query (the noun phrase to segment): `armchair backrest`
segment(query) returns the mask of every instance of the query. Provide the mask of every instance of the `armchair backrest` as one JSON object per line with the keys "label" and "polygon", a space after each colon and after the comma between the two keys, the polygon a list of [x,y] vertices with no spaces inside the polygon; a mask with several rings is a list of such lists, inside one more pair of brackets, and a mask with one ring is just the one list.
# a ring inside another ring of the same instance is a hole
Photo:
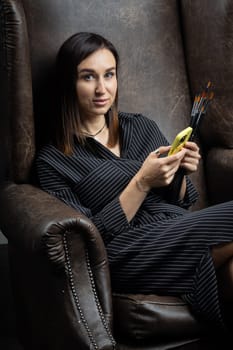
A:
{"label": "armchair backrest", "polygon": [[[216,82],[220,75],[212,72],[211,67],[207,71],[195,55],[197,46],[202,38],[193,22],[193,18],[199,14],[199,6],[190,1],[152,0],[143,1],[139,0],[125,2],[112,0],[105,2],[101,0],[66,0],[0,0],[0,36],[1,40],[0,55],[0,92],[2,96],[1,115],[5,115],[7,123],[6,134],[6,146],[8,154],[8,163],[9,177],[14,181],[20,183],[29,182],[31,167],[37,147],[45,140],[51,114],[50,102],[53,90],[53,69],[56,53],[62,42],[73,33],[80,31],[92,31],[100,33],[110,39],[118,49],[121,57],[119,87],[119,104],[121,110],[140,112],[156,120],[170,142],[177,132],[188,124],[193,94],[211,78]],[[193,178],[201,193],[202,200],[200,206],[204,205],[206,200],[202,172]],[[205,1],[205,7],[202,1],[197,1],[202,7],[202,21],[212,4],[216,7],[221,1]],[[203,36],[206,42],[202,51],[208,56],[209,39]],[[222,12],[227,8],[222,5]],[[210,31],[210,26],[206,27]]]}
{"label": "armchair backrest", "polygon": [[233,140],[232,136],[233,130],[233,101],[232,97],[233,75],[233,63],[232,59],[233,41],[233,2],[229,0],[221,1],[222,0],[187,1],[182,0],[182,14],[184,42],[186,60],[192,93],[194,94],[205,81],[211,80],[214,86],[215,97],[211,106],[211,110],[204,122],[202,130],[202,135],[208,148],[212,147],[233,148]]}
{"label": "armchair backrest", "polygon": [[[157,121],[167,138],[171,141],[177,132],[187,126],[194,94],[210,80],[214,84],[216,97],[208,112],[208,116],[202,125],[201,136],[204,165],[192,179],[201,194],[197,208],[207,205],[206,182],[208,191],[208,200],[217,201],[232,197],[233,190],[232,173],[233,146],[232,135],[233,128],[232,95],[233,62],[231,53],[233,40],[232,25],[233,3],[229,0],[127,0],[94,0],[0,0],[0,131],[3,131],[5,160],[7,159],[8,179],[18,184],[31,182],[31,170],[36,151],[47,138],[47,132],[52,121],[53,71],[56,53],[62,42],[73,33],[80,31],[91,31],[99,33],[110,39],[118,48],[121,58],[119,76],[119,109],[128,112],[140,112]],[[38,331],[41,335],[41,343],[45,339],[57,349],[62,338],[61,348],[66,348],[66,338],[62,339],[63,335],[53,337],[63,328],[72,345],[77,348],[76,337],[82,333],[82,327],[76,327],[76,309],[70,306],[73,299],[69,297],[70,279],[66,285],[68,294],[67,310],[57,310],[57,305],[63,306],[63,293],[57,293],[57,287],[62,291],[56,274],[51,275],[43,252],[39,252],[42,238],[49,222],[62,222],[68,225],[67,217],[80,216],[60,202],[53,202],[54,198],[41,191],[42,199],[35,198],[36,189],[32,186],[15,186],[8,193],[8,200],[3,216],[10,206],[12,210],[1,228],[7,229],[11,260],[11,267],[20,323],[24,339],[30,343],[30,337],[37,339]],[[111,303],[108,272],[104,271],[107,265],[98,262],[99,269],[95,276],[98,290],[103,289],[104,299],[100,301],[104,311],[111,323]],[[80,270],[80,276],[87,276],[89,272],[89,260],[85,265],[79,252],[83,252],[82,236],[75,233],[70,237],[70,244],[77,239],[73,253],[79,260],[74,259],[76,272]],[[85,283],[83,293],[85,307],[95,304],[96,316],[99,311],[94,294],[86,298],[87,291]],[[102,342],[102,331],[106,324],[102,323],[94,329],[99,334]],[[43,322],[48,310],[50,328]],[[31,211],[27,208],[36,202],[37,208]],[[102,256],[106,262],[104,247],[101,242]],[[50,245],[52,254],[60,250]],[[66,225],[61,227],[61,234],[66,231]],[[72,327],[65,327],[68,320]],[[92,278],[88,286],[92,288]],[[78,266],[81,261],[83,270]],[[57,236],[49,235],[52,239]]]}
{"label": "armchair backrest", "polygon": [[151,0],[144,2],[139,0],[128,2],[109,1],[105,4],[101,1],[78,0],[74,1],[50,0],[31,1],[27,0],[1,0],[2,44],[2,57],[4,61],[3,73],[7,74],[7,79],[1,82],[1,90],[8,92],[8,123],[11,139],[8,140],[8,149],[10,149],[11,167],[13,179],[18,182],[28,182],[29,171],[35,150],[35,136],[34,127],[36,127],[36,136],[40,136],[37,143],[43,142],[41,135],[45,135],[46,125],[51,117],[48,108],[53,85],[52,70],[57,51],[63,41],[72,34],[79,31],[93,31],[102,34],[111,40],[119,50],[121,59],[119,97],[121,110],[141,112],[157,120],[168,138],[172,139],[177,131],[187,124],[190,108],[190,99],[181,37],[179,11],[177,2],[171,1],[155,1]]}

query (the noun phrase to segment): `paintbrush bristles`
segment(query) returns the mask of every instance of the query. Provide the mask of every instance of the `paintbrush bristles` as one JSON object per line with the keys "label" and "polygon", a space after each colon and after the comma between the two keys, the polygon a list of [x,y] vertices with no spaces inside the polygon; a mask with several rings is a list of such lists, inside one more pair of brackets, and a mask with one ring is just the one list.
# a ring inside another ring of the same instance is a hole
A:
{"label": "paintbrush bristles", "polygon": [[192,138],[196,135],[197,131],[197,129],[201,121],[202,117],[206,114],[207,108],[211,100],[213,99],[214,95],[213,91],[209,91],[210,87],[211,87],[212,83],[209,81],[206,86],[206,88],[202,92],[195,96],[191,112],[191,116],[190,125],[193,129],[193,133]]}
{"label": "paintbrush bristles", "polygon": [[[202,105],[203,106],[207,106],[208,103],[207,102],[213,99],[214,94],[213,91],[208,92],[209,89],[211,85],[211,82],[208,82],[208,83],[204,91],[203,91],[199,94],[195,96],[194,101],[191,112],[191,116],[193,116],[197,114],[199,114],[202,109]],[[205,112],[206,110],[206,108],[203,109]]]}

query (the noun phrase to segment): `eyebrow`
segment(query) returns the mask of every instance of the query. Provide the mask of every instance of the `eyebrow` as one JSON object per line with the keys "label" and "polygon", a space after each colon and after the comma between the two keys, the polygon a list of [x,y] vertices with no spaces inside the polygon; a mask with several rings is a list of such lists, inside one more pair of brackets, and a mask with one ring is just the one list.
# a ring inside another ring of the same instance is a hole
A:
{"label": "eyebrow", "polygon": [[[79,75],[81,73],[87,72],[88,73],[93,73],[96,71],[94,69],[84,68],[80,70],[78,70]],[[115,65],[114,67],[107,68],[106,71],[106,72],[114,70],[116,70],[116,69]]]}

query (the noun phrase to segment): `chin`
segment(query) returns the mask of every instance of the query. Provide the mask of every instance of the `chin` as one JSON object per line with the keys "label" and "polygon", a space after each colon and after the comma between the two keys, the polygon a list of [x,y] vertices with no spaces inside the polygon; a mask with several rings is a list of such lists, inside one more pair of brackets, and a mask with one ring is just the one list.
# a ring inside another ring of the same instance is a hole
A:
{"label": "chin", "polygon": [[110,107],[106,108],[107,107],[98,107],[100,108],[95,108],[95,111],[92,112],[97,115],[101,115],[105,114],[109,111]]}

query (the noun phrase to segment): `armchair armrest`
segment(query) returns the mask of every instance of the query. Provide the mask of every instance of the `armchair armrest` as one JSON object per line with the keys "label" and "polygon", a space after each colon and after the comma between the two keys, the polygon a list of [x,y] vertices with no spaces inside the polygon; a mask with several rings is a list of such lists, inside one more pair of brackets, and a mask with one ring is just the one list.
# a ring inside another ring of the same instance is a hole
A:
{"label": "armchair armrest", "polygon": [[208,196],[211,204],[215,204],[231,200],[233,199],[233,180],[232,182],[233,174],[233,161],[232,163],[233,155],[233,149],[227,148],[213,147],[215,148],[211,148],[207,155],[206,160],[206,180],[208,192]]}
{"label": "armchair armrest", "polygon": [[[54,197],[31,185],[24,185],[8,184],[1,192],[1,199],[0,227],[8,239],[10,245],[29,256],[34,255],[46,257],[50,266],[54,278],[59,280],[62,273],[63,305],[55,305],[60,307],[66,320],[66,327],[70,328],[69,334],[72,334],[73,342],[81,349],[114,349],[115,342],[111,334],[112,306],[110,279],[106,251],[101,237],[98,231],[91,221],[83,215]],[[66,348],[73,349],[67,342]],[[64,349],[56,345],[56,349]]]}

